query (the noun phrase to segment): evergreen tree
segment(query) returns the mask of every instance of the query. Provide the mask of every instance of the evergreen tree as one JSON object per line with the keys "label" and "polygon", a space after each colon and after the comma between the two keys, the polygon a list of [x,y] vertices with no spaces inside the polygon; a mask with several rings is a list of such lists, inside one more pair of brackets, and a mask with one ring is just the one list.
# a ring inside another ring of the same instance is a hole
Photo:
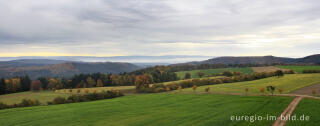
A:
{"label": "evergreen tree", "polygon": [[6,92],[6,88],[5,79],[1,78],[0,83],[0,94],[5,94]]}
{"label": "evergreen tree", "polygon": [[30,90],[31,80],[29,77],[30,76],[23,76],[25,77],[21,77],[21,85],[22,91],[29,91]]}

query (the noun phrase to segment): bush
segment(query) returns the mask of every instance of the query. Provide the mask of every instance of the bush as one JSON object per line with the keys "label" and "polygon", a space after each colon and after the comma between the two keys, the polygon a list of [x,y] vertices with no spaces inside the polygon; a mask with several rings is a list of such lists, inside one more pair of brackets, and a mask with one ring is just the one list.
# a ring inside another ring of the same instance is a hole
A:
{"label": "bush", "polygon": [[197,85],[195,85],[192,87],[193,91],[196,91],[197,87]]}
{"label": "bush", "polygon": [[0,109],[4,109],[8,108],[8,105],[1,102],[0,103]]}
{"label": "bush", "polygon": [[180,85],[178,89],[181,93],[182,90],[182,86]]}
{"label": "bush", "polygon": [[320,70],[303,70],[302,73],[320,73]]}
{"label": "bush", "polygon": [[265,88],[260,88],[260,92],[264,94],[265,90]]}
{"label": "bush", "polygon": [[37,106],[40,105],[40,102],[37,100],[23,99],[19,105],[18,103],[18,106],[23,107],[33,106]]}
{"label": "bush", "polygon": [[62,104],[66,103],[66,99],[62,97],[56,97],[53,101],[52,103],[55,104]]}
{"label": "bush", "polygon": [[283,90],[284,89],[278,89],[279,93],[282,94]]}
{"label": "bush", "polygon": [[209,92],[210,88],[211,87],[207,87],[206,89],[205,87],[205,92]]}
{"label": "bush", "polygon": [[89,93],[89,89],[85,89],[85,93]]}

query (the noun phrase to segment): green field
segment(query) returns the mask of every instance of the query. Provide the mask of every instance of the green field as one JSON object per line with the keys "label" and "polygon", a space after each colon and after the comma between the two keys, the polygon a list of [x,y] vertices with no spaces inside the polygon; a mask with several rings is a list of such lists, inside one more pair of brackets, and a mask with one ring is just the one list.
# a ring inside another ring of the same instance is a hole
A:
{"label": "green field", "polygon": [[[258,80],[242,82],[233,83],[229,83],[214,85],[205,86],[201,86],[197,88],[196,92],[204,92],[206,87],[210,87],[210,92],[213,93],[239,93],[244,94],[245,92],[245,88],[249,88],[249,94],[261,94],[260,91],[261,88],[265,88],[266,86],[273,86],[277,87],[275,93],[279,93],[277,89],[283,89],[283,93],[288,93],[292,91],[296,90],[300,88],[315,84],[319,84],[320,82],[320,74],[289,74],[279,78],[277,77],[272,77]],[[191,88],[187,88],[182,90],[183,93],[191,92],[195,92]],[[265,89],[266,94],[267,90]],[[179,91],[174,91],[177,92],[181,92]]]}
{"label": "green field", "polygon": [[205,76],[210,76],[210,75],[223,73],[225,71],[240,72],[245,74],[249,74],[253,73],[253,72],[252,68],[248,67],[244,68],[226,68],[210,69],[196,70],[188,71],[184,71],[176,72],[177,76],[182,79],[184,79],[186,73],[190,73],[192,78],[199,78],[198,73],[201,72],[205,73]]}
{"label": "green field", "polygon": [[302,73],[303,70],[320,70],[320,66],[275,66],[277,67],[285,69],[289,69],[299,73]]}
{"label": "green field", "polygon": [[281,97],[247,96],[219,95],[208,95],[204,94],[200,95],[186,94],[151,94],[130,96],[126,96],[119,98],[90,102],[34,107],[0,110],[0,121],[2,126],[16,125],[23,126],[55,126],[59,125],[68,126],[102,126],[106,125],[111,126],[139,126],[143,125],[154,126],[188,126],[186,125],[201,126],[216,125],[225,126],[238,125],[242,126],[251,125],[271,125],[274,121],[258,121],[251,123],[248,121],[230,121],[230,117],[235,115],[237,116],[246,115],[251,116],[257,114],[263,116],[268,114],[277,116],[282,112],[291,101],[292,97]]}
{"label": "green field", "polygon": [[33,92],[30,91],[28,92],[14,93],[12,94],[0,95],[0,102],[2,102],[8,104],[20,103],[22,100],[23,99],[33,99],[41,101],[39,102],[42,103],[48,103],[46,102],[51,101],[55,98],[60,96],[61,97],[67,97],[71,95],[69,94],[64,94],[56,93],[52,91]]}
{"label": "green field", "polygon": [[296,109],[294,111],[293,115],[297,114],[297,119],[299,116],[299,119],[302,115],[309,116],[310,116],[310,120],[308,121],[303,121],[299,120],[293,121],[288,121],[290,122],[286,125],[289,126],[303,126],[301,125],[310,126],[318,126],[320,121],[320,111],[318,110],[320,105],[320,100],[308,99],[302,99],[302,100],[298,105]]}

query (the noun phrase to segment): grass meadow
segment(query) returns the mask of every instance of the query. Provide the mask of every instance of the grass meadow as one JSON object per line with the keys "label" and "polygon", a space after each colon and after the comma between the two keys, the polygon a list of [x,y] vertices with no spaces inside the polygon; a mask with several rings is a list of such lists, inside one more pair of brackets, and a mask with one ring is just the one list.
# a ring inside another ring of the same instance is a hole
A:
{"label": "grass meadow", "polygon": [[[277,77],[273,77],[257,80],[241,82],[212,85],[202,86],[198,87],[195,92],[205,92],[205,88],[210,87],[210,92],[213,93],[240,93],[244,94],[246,93],[245,89],[248,88],[248,94],[261,94],[259,89],[264,88],[266,88],[266,86],[273,86],[277,87],[275,93],[279,93],[277,89],[281,89],[284,91],[281,93],[290,93],[290,92],[298,89],[301,88],[315,84],[319,84],[320,82],[320,74],[287,74],[284,76],[279,78]],[[189,93],[188,92],[192,93],[194,92],[192,88],[186,88],[181,91],[181,92],[185,93]],[[266,89],[265,89],[265,93],[268,93]],[[180,92],[177,89],[175,92]]]}
{"label": "grass meadow", "polygon": [[243,115],[254,116],[255,114],[263,116],[270,115],[278,116],[286,107],[290,103],[292,99],[291,97],[277,97],[255,96],[214,95],[200,94],[171,94],[161,93],[159,94],[150,94],[130,96],[126,96],[119,98],[81,103],[77,103],[57,105],[19,108],[2,110],[0,112],[0,121],[2,126],[16,125],[17,126],[54,126],[58,125],[69,126],[98,126],[102,125],[115,126],[139,126],[143,125],[154,126],[184,126],[188,125],[199,126],[217,125],[230,126],[234,125],[243,126],[251,125],[260,126],[271,125],[274,121],[258,121],[254,122],[244,121],[230,121],[231,116],[239,116]]}

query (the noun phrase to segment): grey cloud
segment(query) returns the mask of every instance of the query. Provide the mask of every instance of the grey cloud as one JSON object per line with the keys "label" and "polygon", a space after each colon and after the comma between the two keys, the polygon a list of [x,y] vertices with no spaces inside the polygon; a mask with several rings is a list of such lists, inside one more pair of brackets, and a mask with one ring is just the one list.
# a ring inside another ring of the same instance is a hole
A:
{"label": "grey cloud", "polygon": [[[237,39],[222,38],[250,34],[257,34],[271,29],[272,28],[283,26],[297,25],[309,30],[303,32],[314,32],[309,27],[310,22],[319,20],[320,16],[320,2],[316,0],[268,0],[264,1],[252,0],[200,0],[196,1],[192,0],[92,0],[88,1],[74,0],[14,0],[10,1],[0,1],[0,44],[19,44],[32,45],[34,44],[62,46],[75,44],[80,45],[85,45],[89,43],[112,43],[118,46],[125,45],[130,45],[160,43],[179,43],[181,42],[219,44],[248,44],[248,42]],[[129,47],[121,47],[122,50],[135,50],[131,53],[140,53],[141,48],[133,49]],[[288,36],[286,33],[275,36],[279,38]],[[94,49],[91,48],[86,50],[93,53]],[[153,52],[161,53],[161,49]],[[147,46],[152,49],[152,44]],[[103,48],[98,50],[103,53]],[[106,46],[106,48],[112,48],[112,46]],[[175,51],[173,49],[166,51]]]}

